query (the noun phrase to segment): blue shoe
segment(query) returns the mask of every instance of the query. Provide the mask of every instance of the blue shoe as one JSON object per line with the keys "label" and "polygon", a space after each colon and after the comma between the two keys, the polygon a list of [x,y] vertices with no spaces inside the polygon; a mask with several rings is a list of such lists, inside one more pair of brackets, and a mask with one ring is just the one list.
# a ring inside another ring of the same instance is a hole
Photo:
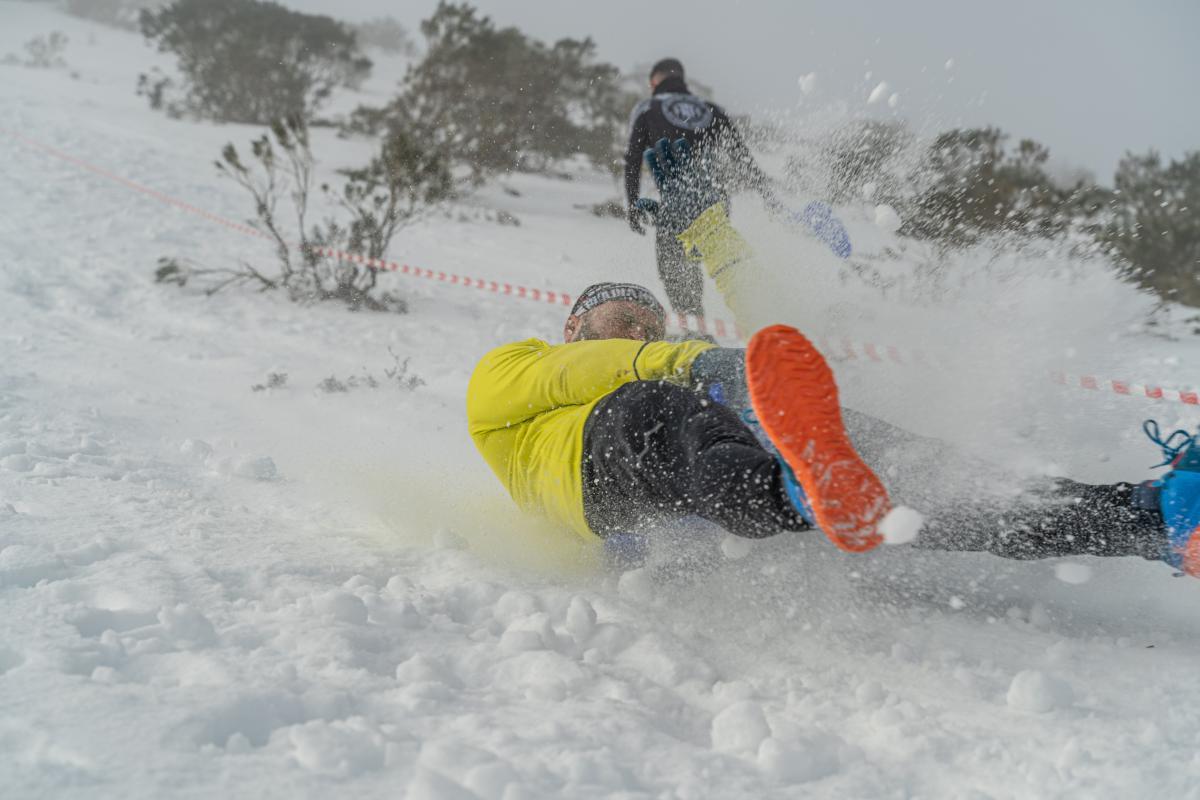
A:
{"label": "blue shoe", "polygon": [[[740,416],[743,422],[753,433],[763,447],[776,458],[781,467],[784,485],[788,497],[793,507],[809,526],[816,527],[815,515],[804,491],[793,470],[783,458],[760,424],[752,407],[747,407],[740,410]],[[724,403],[723,396],[719,397],[710,390],[710,396],[718,402]],[[719,383],[715,388],[720,388]]]}
{"label": "blue shoe", "polygon": [[792,469],[782,457],[776,454],[776,458],[781,465],[785,489],[789,499],[799,515],[812,527],[816,527],[815,515],[804,491]]}
{"label": "blue shoe", "polygon": [[1195,577],[1200,577],[1200,434],[1193,435],[1184,430],[1177,430],[1163,440],[1156,420],[1147,420],[1142,427],[1148,437],[1162,448],[1165,460],[1157,466],[1171,465],[1171,470],[1153,485],[1159,489],[1159,506],[1166,530],[1167,544],[1163,560],[1180,571]]}

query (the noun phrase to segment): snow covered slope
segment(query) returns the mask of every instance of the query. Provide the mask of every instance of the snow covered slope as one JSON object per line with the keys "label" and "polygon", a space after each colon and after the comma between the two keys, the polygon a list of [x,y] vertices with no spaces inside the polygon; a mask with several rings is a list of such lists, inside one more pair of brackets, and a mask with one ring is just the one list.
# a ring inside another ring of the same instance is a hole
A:
{"label": "snow covered slope", "polygon": [[[158,256],[186,256],[211,265],[272,257],[268,246],[151,199],[12,138],[11,131],[228,218],[244,219],[248,208],[234,185],[217,179],[210,163],[225,141],[246,142],[255,129],[168,121],[132,94],[137,74],[159,59],[133,35],[83,24],[40,5],[0,1],[0,55],[56,28],[69,34],[68,72],[0,66],[0,780],[2,797],[387,797],[436,798],[643,797],[1200,797],[1200,582],[1172,579],[1165,566],[1129,560],[1013,563],[985,556],[910,552],[901,546],[858,558],[836,552],[819,537],[789,537],[732,547],[712,572],[684,585],[657,585],[641,572],[617,576],[591,568],[570,545],[515,513],[467,439],[463,391],[475,359],[500,341],[559,334],[562,310],[396,276],[384,277],[412,301],[409,315],[365,315],[235,291],[212,299],[152,283]],[[916,370],[843,364],[837,376],[858,405],[1032,471],[1057,469],[1083,479],[1141,479],[1155,455],[1135,435],[1142,416],[1196,425],[1186,408],[1045,385],[1040,369],[1070,358],[1097,372],[1196,383],[1200,346],[1150,337],[1135,326],[1148,301],[1100,272],[1072,284],[1038,264],[1012,263],[1006,283],[967,266],[954,302],[892,300],[837,276],[837,262],[801,237],[771,229],[746,201],[738,211],[765,257],[797,272],[797,295],[781,313],[811,331],[964,349],[989,369],[936,376]],[[597,278],[652,280],[650,243],[574,207],[616,194],[605,179],[512,179],[518,197],[490,187],[476,202],[517,215],[521,227],[439,218],[401,235],[394,256],[414,264],[574,292]],[[383,379],[396,354],[426,383],[409,391]],[[355,164],[366,151],[323,135],[315,150]],[[328,394],[318,383],[367,374],[384,385]],[[856,242],[882,248],[884,237],[848,210]],[[253,392],[272,373],[287,373],[283,386]]]}

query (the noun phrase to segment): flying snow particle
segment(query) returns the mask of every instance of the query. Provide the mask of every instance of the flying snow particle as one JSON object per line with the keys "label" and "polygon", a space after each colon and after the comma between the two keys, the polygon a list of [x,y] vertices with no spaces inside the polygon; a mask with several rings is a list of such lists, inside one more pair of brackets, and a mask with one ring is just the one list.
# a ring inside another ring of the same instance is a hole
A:
{"label": "flying snow particle", "polygon": [[875,225],[882,230],[890,233],[898,230],[902,226],[902,221],[899,215],[893,207],[887,204],[881,204],[876,206],[874,216]]}
{"label": "flying snow particle", "polygon": [[892,93],[888,99],[888,106],[894,109],[898,107],[900,100],[900,95],[897,93]]}
{"label": "flying snow particle", "polygon": [[802,92],[807,95],[815,91],[817,84],[817,75],[814,71],[798,77],[798,84]]}
{"label": "flying snow particle", "polygon": [[1088,582],[1092,576],[1092,568],[1084,564],[1073,562],[1055,564],[1055,574],[1057,579],[1065,583],[1078,585]]}
{"label": "flying snow particle", "polygon": [[908,543],[915,539],[924,523],[923,515],[911,508],[904,506],[897,506],[890,511],[879,524],[879,531],[884,538],[885,543],[893,545]]}
{"label": "flying snow particle", "polygon": [[880,82],[871,92],[867,99],[868,104],[873,104],[881,100],[886,96],[888,89],[888,84],[885,82]]}
{"label": "flying snow particle", "polygon": [[955,64],[955,59],[951,58],[946,61],[944,65],[944,69],[948,71],[954,68]]}

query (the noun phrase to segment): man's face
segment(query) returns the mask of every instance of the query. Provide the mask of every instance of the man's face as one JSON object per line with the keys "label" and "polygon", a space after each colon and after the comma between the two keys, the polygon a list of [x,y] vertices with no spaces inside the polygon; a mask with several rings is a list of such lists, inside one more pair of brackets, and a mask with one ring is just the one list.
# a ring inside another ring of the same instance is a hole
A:
{"label": "man's face", "polygon": [[665,334],[663,322],[654,311],[636,302],[625,300],[610,300],[580,315],[569,316],[564,329],[564,338],[566,342],[609,339],[627,339],[643,341],[657,341],[663,339]]}

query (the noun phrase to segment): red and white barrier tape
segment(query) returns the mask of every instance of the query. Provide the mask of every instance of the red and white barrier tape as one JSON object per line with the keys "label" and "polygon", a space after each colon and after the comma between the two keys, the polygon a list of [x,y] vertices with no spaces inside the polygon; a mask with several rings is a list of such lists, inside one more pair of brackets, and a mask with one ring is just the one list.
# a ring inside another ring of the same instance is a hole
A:
{"label": "red and white barrier tape", "polygon": [[[1084,374],[1074,375],[1055,370],[1048,375],[1051,381],[1060,385],[1101,392],[1109,391],[1115,394],[1157,400],[1167,400],[1200,407],[1200,391],[1164,388],[1153,384],[1142,384]],[[822,339],[820,343],[822,353],[836,361],[862,361],[868,363],[883,363],[888,362],[904,366],[915,365],[932,368],[943,366],[920,350],[903,351],[893,345],[880,345],[873,343],[855,343],[845,339],[840,340]]]}
{"label": "red and white barrier tape", "polygon": [[[371,269],[387,271],[517,298],[567,307],[572,305],[574,298],[568,293],[530,287],[494,280],[477,278],[349,253],[329,248],[318,248],[317,252],[326,257],[366,266]],[[272,237],[250,226],[230,220],[128,179],[54,148],[0,127],[0,132],[21,143],[156,200],[244,234],[268,240]],[[1176,401],[1188,405],[1200,405],[1200,392],[1165,388],[1150,384],[1141,384],[1086,375],[1073,376],[1056,371],[1049,376],[1054,383],[1092,391],[1110,391],[1119,395],[1144,397],[1148,399]],[[824,353],[837,360],[937,367],[937,363],[921,350],[903,351],[895,346],[870,343],[855,343],[845,339],[835,342],[826,339],[821,342]],[[671,313],[671,319],[680,329],[710,334],[722,339],[746,339],[739,325],[721,319]]]}
{"label": "red and white barrier tape", "polygon": [[[376,259],[328,248],[317,248],[316,252],[323,256],[366,266],[372,269],[395,272],[412,276],[431,279],[446,283],[484,290],[499,294],[570,307],[575,299],[570,293],[528,287],[487,279],[476,278],[423,268],[382,259]],[[670,313],[667,319],[681,330],[708,333],[723,339],[745,339],[742,330],[737,324],[720,319]]]}
{"label": "red and white barrier tape", "polygon": [[1186,390],[1168,389],[1152,385],[1139,384],[1116,380],[1105,379],[1089,375],[1071,375],[1061,372],[1051,373],[1051,378],[1054,382],[1067,386],[1076,386],[1083,389],[1095,391],[1109,391],[1121,395],[1146,397],[1150,399],[1177,401],[1187,405],[1200,405],[1200,392]]}

